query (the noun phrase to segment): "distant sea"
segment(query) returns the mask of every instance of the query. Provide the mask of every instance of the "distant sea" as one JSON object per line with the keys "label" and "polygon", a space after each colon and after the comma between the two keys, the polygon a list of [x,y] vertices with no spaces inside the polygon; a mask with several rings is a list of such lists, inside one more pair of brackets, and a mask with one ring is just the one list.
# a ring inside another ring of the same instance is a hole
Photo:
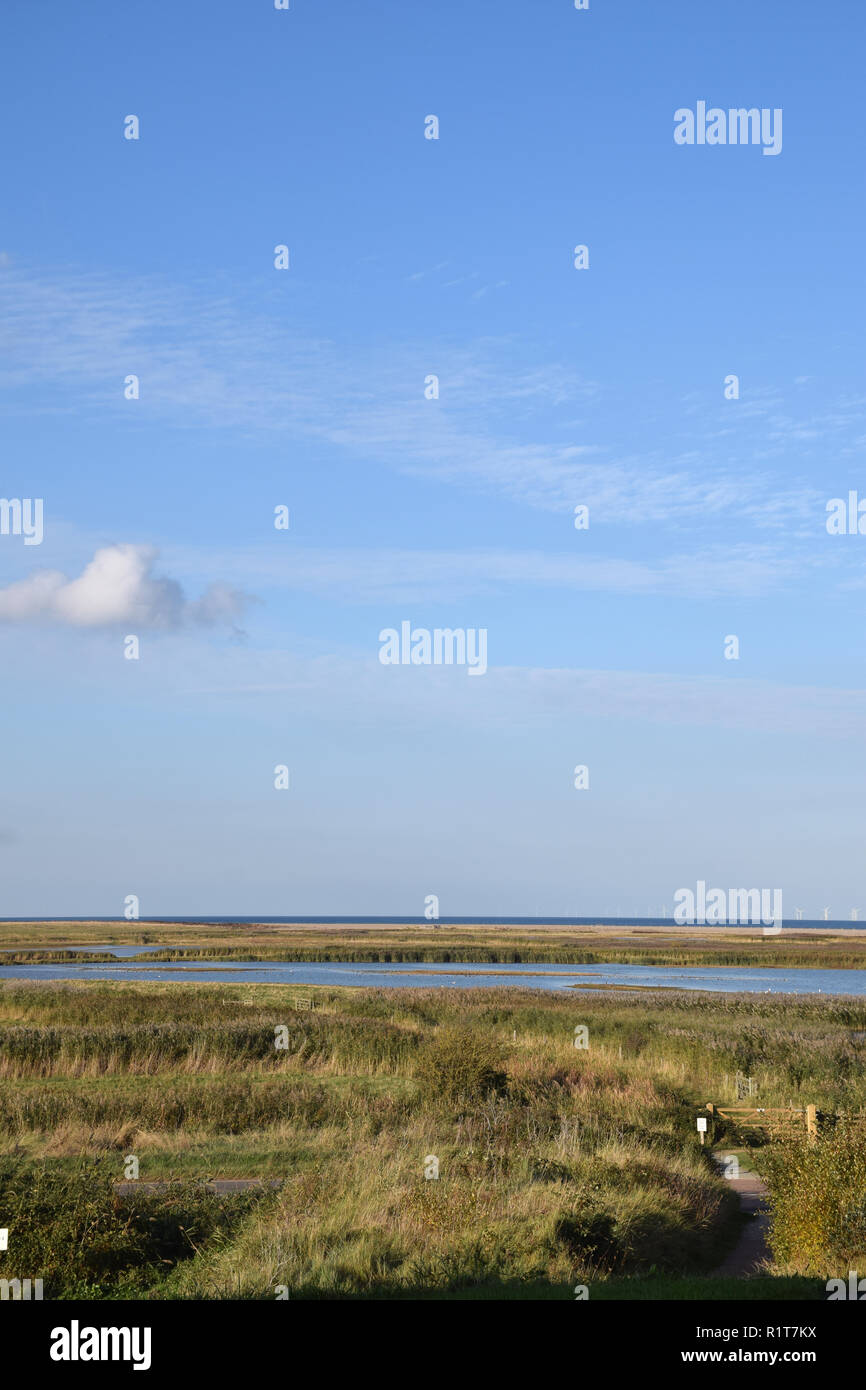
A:
{"label": "distant sea", "polygon": [[[98,922],[114,925],[118,923],[132,928],[150,924],[277,925],[334,925],[357,926],[382,924],[437,927],[462,925],[483,926],[538,926],[573,927],[588,926],[623,927],[670,927],[678,925],[671,917],[550,917],[546,916],[480,917],[476,916],[440,917],[435,923],[420,916],[405,915],[395,916],[195,916],[177,915],[130,920],[99,916],[52,918],[0,917],[0,922]],[[784,929],[866,929],[866,921],[782,919]],[[715,924],[699,924],[687,923],[682,925],[730,926],[759,925],[735,922]]]}

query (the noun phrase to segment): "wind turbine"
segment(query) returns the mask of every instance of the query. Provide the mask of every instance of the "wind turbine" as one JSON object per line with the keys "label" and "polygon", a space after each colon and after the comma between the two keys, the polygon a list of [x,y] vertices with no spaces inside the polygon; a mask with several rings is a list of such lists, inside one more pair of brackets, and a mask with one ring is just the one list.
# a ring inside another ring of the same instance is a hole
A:
{"label": "wind turbine", "polygon": [[803,909],[797,908],[795,910],[795,914],[796,920],[802,920],[803,916]]}
{"label": "wind turbine", "polygon": [[851,921],[858,921],[858,908],[852,908],[850,918]]}
{"label": "wind turbine", "polygon": [[823,920],[828,922],[829,918],[830,907],[825,907],[823,911]]}

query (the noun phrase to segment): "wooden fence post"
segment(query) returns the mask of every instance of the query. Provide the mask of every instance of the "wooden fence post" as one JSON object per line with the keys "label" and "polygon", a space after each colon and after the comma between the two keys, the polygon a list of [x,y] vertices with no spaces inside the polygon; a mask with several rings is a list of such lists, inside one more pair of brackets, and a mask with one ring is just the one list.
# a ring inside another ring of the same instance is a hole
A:
{"label": "wooden fence post", "polygon": [[817,1118],[817,1108],[814,1104],[806,1105],[806,1125],[808,1142],[812,1143],[816,1140],[818,1131]]}

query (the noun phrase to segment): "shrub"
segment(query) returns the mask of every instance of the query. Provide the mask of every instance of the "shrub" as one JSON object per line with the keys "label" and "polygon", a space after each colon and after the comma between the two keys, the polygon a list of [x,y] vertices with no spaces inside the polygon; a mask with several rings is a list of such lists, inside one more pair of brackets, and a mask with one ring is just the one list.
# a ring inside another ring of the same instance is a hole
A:
{"label": "shrub", "polygon": [[554,1225],[554,1238],[557,1243],[565,1247],[572,1258],[582,1267],[594,1270],[609,1271],[615,1268],[620,1251],[615,1231],[615,1222],[611,1213],[589,1209],[578,1213],[566,1213],[559,1216]]}
{"label": "shrub", "polygon": [[770,1187],[769,1201],[771,1216],[769,1239],[775,1260],[800,1274],[827,1277],[866,1262],[866,1133],[838,1129],[811,1145],[805,1142],[776,1146],[762,1154],[761,1167]]}
{"label": "shrub", "polygon": [[507,1078],[501,1067],[499,1055],[495,1043],[480,1032],[459,1028],[444,1033],[422,1050],[416,1070],[416,1077],[425,1098],[453,1103],[477,1102],[490,1095],[504,1090]]}
{"label": "shrub", "polygon": [[115,1194],[111,1172],[101,1161],[85,1162],[71,1175],[44,1166],[2,1157],[0,1161],[0,1210],[14,1237],[4,1258],[3,1277],[43,1278],[46,1298],[77,1297],[99,1298],[125,1285],[141,1286],[160,1280],[175,1263],[193,1257],[199,1248],[233,1229],[263,1194],[257,1190],[220,1198],[198,1183],[184,1183],[161,1193],[142,1193],[127,1201]]}

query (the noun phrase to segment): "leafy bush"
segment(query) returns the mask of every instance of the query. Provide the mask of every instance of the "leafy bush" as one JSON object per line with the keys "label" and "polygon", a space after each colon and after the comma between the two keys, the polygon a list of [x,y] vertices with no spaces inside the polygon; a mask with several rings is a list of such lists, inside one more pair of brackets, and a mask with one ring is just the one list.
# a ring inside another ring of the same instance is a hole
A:
{"label": "leafy bush", "polygon": [[98,1160],[83,1163],[74,1174],[65,1174],[43,1164],[23,1163],[9,1157],[0,1159],[0,1210],[10,1231],[9,1251],[4,1255],[4,1278],[42,1278],[47,1298],[70,1297],[97,1298],[125,1286],[158,1282],[176,1262],[193,1257],[202,1246],[231,1231],[260,1198],[257,1190],[220,1198],[200,1184],[184,1183],[163,1192],[144,1193],[124,1200],[115,1193],[111,1172]]}
{"label": "leafy bush", "polygon": [[805,1142],[775,1147],[763,1153],[760,1163],[770,1188],[770,1244],[775,1260],[797,1273],[817,1275],[826,1278],[866,1263],[866,1134],[853,1130],[837,1130],[811,1145]]}
{"label": "leafy bush", "polygon": [[465,1028],[457,1028],[444,1033],[422,1050],[416,1070],[416,1076],[423,1095],[431,1100],[442,1100],[448,1103],[469,1103],[479,1101],[490,1095],[504,1090],[507,1078],[501,1067],[499,1052],[494,1042],[482,1033]]}

